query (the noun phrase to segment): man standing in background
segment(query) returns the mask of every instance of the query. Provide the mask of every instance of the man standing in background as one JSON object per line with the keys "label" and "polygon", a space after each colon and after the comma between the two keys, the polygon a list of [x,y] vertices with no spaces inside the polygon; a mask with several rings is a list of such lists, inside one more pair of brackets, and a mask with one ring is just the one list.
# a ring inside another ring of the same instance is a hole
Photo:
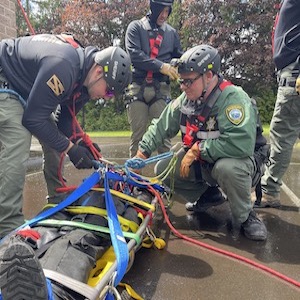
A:
{"label": "man standing in background", "polygon": [[[182,55],[182,51],[178,34],[175,29],[165,22],[171,13],[172,9],[173,0],[150,0],[150,11],[146,16],[139,20],[135,20],[130,23],[126,31],[125,42],[126,49],[130,56],[133,66],[133,80],[126,94],[128,119],[132,132],[130,144],[130,157],[134,157],[138,148],[138,144],[147,128],[148,122],[154,118],[158,118],[165,107],[171,96],[170,91],[170,80],[176,80],[178,77],[177,70],[172,66],[169,63],[172,58],[178,58]],[[165,140],[165,143],[158,150],[159,154],[170,150],[170,140]]]}
{"label": "man standing in background", "polygon": [[300,44],[300,10],[299,1],[295,0],[285,0],[281,2],[280,11],[276,19],[273,46],[273,56],[277,71],[278,83],[278,87],[277,98],[270,126],[270,155],[264,176],[262,178],[262,189],[263,193],[261,201],[258,207],[280,207],[280,188],[282,184],[282,178],[286,171],[290,162],[294,144],[298,138],[300,131],[300,78],[299,74]]}

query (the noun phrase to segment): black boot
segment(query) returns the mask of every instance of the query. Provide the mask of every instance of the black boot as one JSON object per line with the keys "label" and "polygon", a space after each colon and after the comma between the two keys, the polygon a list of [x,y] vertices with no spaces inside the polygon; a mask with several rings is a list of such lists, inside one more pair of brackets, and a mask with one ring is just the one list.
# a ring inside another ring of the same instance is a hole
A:
{"label": "black boot", "polygon": [[21,299],[28,300],[47,300],[48,296],[47,283],[41,266],[38,260],[35,256],[34,250],[29,245],[22,241],[15,238],[10,244],[5,251],[1,262],[0,273],[0,286],[3,300]]}
{"label": "black boot", "polygon": [[252,240],[263,241],[267,239],[267,230],[264,223],[257,217],[256,213],[253,209],[249,214],[248,218],[241,226],[246,237]]}
{"label": "black boot", "polygon": [[222,204],[225,200],[225,199],[220,190],[216,186],[214,187],[209,187],[201,196],[198,200],[193,203],[191,202],[186,203],[185,208],[186,206],[186,210],[196,212],[194,213],[202,212],[206,211],[208,208]]}

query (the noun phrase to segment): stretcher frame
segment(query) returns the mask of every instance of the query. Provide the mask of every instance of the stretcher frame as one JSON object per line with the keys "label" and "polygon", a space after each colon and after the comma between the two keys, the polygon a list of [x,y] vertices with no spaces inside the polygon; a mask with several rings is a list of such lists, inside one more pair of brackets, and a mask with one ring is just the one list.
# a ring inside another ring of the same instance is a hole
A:
{"label": "stretcher frame", "polygon": [[[113,294],[117,299],[121,299],[119,293],[113,285],[114,278],[117,271],[117,262],[116,259],[109,268],[104,275],[102,275],[96,286],[92,287],[88,283],[83,283],[70,277],[48,269],[43,269],[45,276],[49,279],[55,281],[85,297],[85,300],[90,300],[105,299],[107,293]],[[154,195],[150,204],[154,207],[149,209],[145,217],[142,221],[135,235],[139,236],[141,243],[140,241],[139,245],[135,239],[131,238],[127,243],[128,252],[130,253],[134,250],[134,254],[137,252],[141,245],[143,239],[147,234],[147,229],[151,221],[155,216],[155,212],[158,202],[158,198]],[[134,256],[133,260],[129,260],[126,273],[128,271],[134,262]]]}

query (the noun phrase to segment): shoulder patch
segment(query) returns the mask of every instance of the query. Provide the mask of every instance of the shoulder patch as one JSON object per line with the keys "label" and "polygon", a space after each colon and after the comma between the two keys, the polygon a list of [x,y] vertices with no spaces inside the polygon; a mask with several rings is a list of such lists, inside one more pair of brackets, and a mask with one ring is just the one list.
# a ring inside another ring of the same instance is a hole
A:
{"label": "shoulder patch", "polygon": [[57,96],[61,95],[64,91],[64,87],[63,85],[57,76],[54,74],[47,82],[47,84],[56,96]]}
{"label": "shoulder patch", "polygon": [[234,124],[234,125],[238,125],[243,121],[245,116],[244,112],[244,108],[240,105],[231,105],[226,108],[226,115],[230,122]]}

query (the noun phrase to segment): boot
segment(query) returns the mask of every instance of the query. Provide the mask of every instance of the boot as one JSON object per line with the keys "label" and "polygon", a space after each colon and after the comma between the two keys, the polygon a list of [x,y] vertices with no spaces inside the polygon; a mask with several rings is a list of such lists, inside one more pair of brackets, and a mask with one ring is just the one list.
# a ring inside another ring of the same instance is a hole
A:
{"label": "boot", "polygon": [[26,300],[48,300],[48,292],[46,279],[39,261],[35,256],[34,250],[26,243],[17,238],[14,238],[3,254],[0,270],[0,287],[3,300],[21,299]]}
{"label": "boot", "polygon": [[257,217],[256,212],[252,210],[249,215],[247,220],[243,223],[241,225],[243,231],[245,236],[249,239],[259,241],[263,241],[267,239],[267,230],[264,223]]}
{"label": "boot", "polygon": [[208,208],[215,206],[217,206],[225,202],[225,199],[218,187],[214,186],[215,187],[209,187],[201,196],[198,200],[193,203],[194,202],[187,202],[185,206],[187,211],[191,211],[197,213],[201,212],[205,212]]}
{"label": "boot", "polygon": [[261,200],[258,202],[256,201],[254,205],[255,208],[264,208],[268,207],[273,208],[277,208],[281,206],[279,195],[275,196],[273,196],[263,193],[262,196]]}

